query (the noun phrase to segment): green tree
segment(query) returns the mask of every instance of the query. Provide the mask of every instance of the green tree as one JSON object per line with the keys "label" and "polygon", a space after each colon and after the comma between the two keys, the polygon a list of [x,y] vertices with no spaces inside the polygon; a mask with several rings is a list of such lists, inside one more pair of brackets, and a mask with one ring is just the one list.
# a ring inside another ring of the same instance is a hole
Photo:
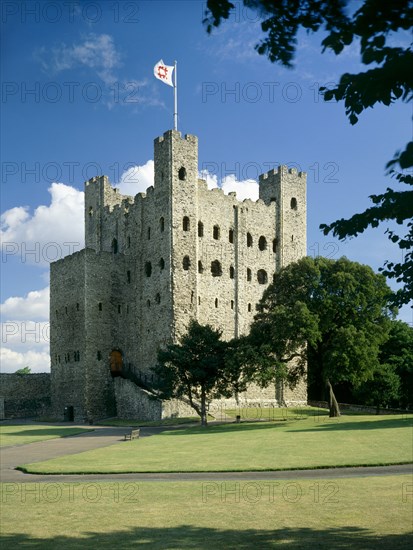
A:
{"label": "green tree", "polygon": [[394,366],[390,364],[384,364],[379,366],[377,370],[373,374],[372,379],[365,382],[358,387],[354,393],[354,396],[358,403],[375,406],[377,414],[379,414],[380,408],[388,406],[398,401],[400,389],[400,378],[397,374]]}
{"label": "green tree", "polygon": [[237,365],[234,361],[227,369],[226,362],[227,351],[229,344],[221,340],[221,331],[215,330],[208,325],[204,326],[193,320],[189,324],[187,333],[183,336],[179,344],[171,344],[158,352],[158,365],[153,369],[157,376],[156,388],[163,399],[182,398],[187,399],[190,405],[201,418],[202,427],[207,425],[207,405],[209,401],[220,396],[229,397],[237,391],[244,391],[245,387],[236,374]]}
{"label": "green tree", "polygon": [[[274,282],[266,289],[258,306],[258,312],[251,328],[251,345],[257,349],[257,361],[261,364],[256,370],[256,380],[266,386],[274,377],[274,372],[293,384],[302,373],[308,354],[312,357],[329,392],[330,417],[340,414],[333,387],[337,383],[347,381],[355,386],[372,377],[379,364],[378,357],[381,345],[387,337],[391,312],[387,306],[390,292],[383,275],[374,273],[370,267],[353,262],[344,257],[335,261],[320,257],[314,259],[306,257],[281,269],[274,277]],[[286,362],[293,360],[293,368],[285,369]],[[275,370],[278,364],[284,364],[284,369]],[[264,354],[265,360],[260,360]]]}
{"label": "green tree", "polygon": [[388,340],[381,345],[380,356],[379,358],[382,365],[388,365],[393,369],[400,379],[400,387],[397,405],[404,408],[413,408],[413,328],[403,321],[396,320],[391,323]]}
{"label": "green tree", "polygon": [[[354,42],[359,41],[361,63],[372,68],[357,74],[343,73],[337,86],[331,89],[322,89],[325,100],[335,99],[344,102],[345,110],[351,124],[356,124],[361,113],[366,109],[380,103],[388,106],[398,100],[409,102],[413,96],[413,53],[410,46],[403,47],[393,41],[394,33],[401,30],[409,31],[413,24],[413,5],[411,0],[364,0],[354,12],[345,0],[243,0],[243,5],[261,14],[261,28],[265,37],[254,46],[258,53],[267,56],[271,62],[276,62],[291,68],[296,50],[298,32],[301,28],[309,32],[323,31],[322,50],[330,49],[337,55]],[[325,234],[332,233],[340,239],[360,234],[369,227],[376,227],[382,222],[393,220],[400,224],[406,222],[406,235],[401,237],[391,230],[386,231],[390,239],[400,247],[404,254],[401,262],[385,262],[383,272],[386,276],[394,278],[404,286],[394,295],[394,302],[399,305],[406,304],[413,299],[413,192],[413,176],[401,171],[410,169],[413,165],[413,142],[409,142],[403,151],[396,153],[392,161],[387,164],[388,173],[408,188],[400,191],[389,188],[382,194],[370,196],[373,206],[347,220],[343,219],[320,226]],[[208,32],[228,18],[236,6],[228,0],[208,0],[204,21]]]}
{"label": "green tree", "polygon": [[15,370],[15,374],[22,375],[26,375],[31,373],[31,370],[29,366],[26,366],[26,367],[19,369],[16,372]]}

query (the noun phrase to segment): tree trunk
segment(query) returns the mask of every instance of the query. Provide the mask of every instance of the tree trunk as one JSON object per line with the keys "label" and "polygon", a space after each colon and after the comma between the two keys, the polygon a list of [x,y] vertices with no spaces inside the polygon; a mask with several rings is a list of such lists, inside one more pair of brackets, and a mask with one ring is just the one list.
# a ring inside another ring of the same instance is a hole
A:
{"label": "tree trunk", "polygon": [[338,403],[334,394],[332,386],[329,380],[327,378],[326,383],[327,387],[329,391],[329,416],[332,417],[339,417],[340,415],[340,411]]}
{"label": "tree trunk", "polygon": [[202,386],[201,393],[201,426],[206,427],[207,425],[207,420],[206,401],[206,395],[205,390]]}

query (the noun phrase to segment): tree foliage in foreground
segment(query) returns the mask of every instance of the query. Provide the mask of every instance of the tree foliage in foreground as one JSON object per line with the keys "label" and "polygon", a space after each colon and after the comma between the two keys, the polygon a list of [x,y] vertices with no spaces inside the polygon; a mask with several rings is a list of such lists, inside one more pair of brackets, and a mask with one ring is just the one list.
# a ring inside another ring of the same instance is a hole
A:
{"label": "tree foliage in foreground", "polygon": [[221,340],[221,331],[215,330],[208,325],[204,326],[192,319],[187,332],[178,344],[171,344],[158,352],[158,364],[154,369],[157,379],[157,387],[160,397],[165,399],[178,398],[186,400],[200,417],[202,426],[207,426],[207,408],[208,402],[215,398],[232,396],[236,391],[245,391],[245,384],[241,379],[237,364],[233,362],[226,361],[228,354],[237,344],[233,342],[228,343]]}
{"label": "tree foliage in foreground", "polygon": [[358,403],[382,407],[413,408],[413,328],[399,320],[393,320],[390,325],[389,337],[381,347],[379,357],[380,365],[378,370],[374,372],[372,380],[366,381],[354,392],[354,396]]}
{"label": "tree foliage in foreground", "polygon": [[[330,260],[322,257],[312,258],[306,257],[281,269],[275,276],[274,281],[266,290],[258,306],[258,312],[251,327],[250,344],[256,351],[255,381],[265,386],[274,381],[274,377],[283,377],[292,385],[297,382],[303,371],[307,357],[311,357],[329,391],[330,416],[340,415],[333,388],[335,384],[346,381],[356,387],[373,376],[378,369],[380,347],[387,338],[391,314],[388,304],[390,290],[383,275],[374,273],[370,267],[353,262],[343,257],[338,260]],[[286,369],[287,362],[293,360],[292,369]]]}
{"label": "tree foliage in foreground", "polygon": [[[358,41],[360,48],[360,61],[369,68],[357,74],[343,73],[337,86],[331,89],[321,89],[326,101],[333,99],[344,102],[345,110],[351,124],[357,124],[360,113],[378,103],[389,106],[398,100],[411,101],[413,97],[413,53],[410,45],[403,47],[400,40],[393,41],[395,33],[413,29],[413,4],[411,0],[366,0],[356,5],[357,9],[351,13],[354,6],[344,0],[243,0],[243,5],[261,15],[261,27],[264,37],[254,46],[258,53],[267,56],[269,60],[291,68],[296,50],[298,30],[304,29],[308,32],[323,31],[322,51],[329,49],[337,55],[341,54],[346,46]],[[383,194],[370,196],[373,206],[347,220],[343,219],[320,226],[325,234],[332,233],[340,239],[358,235],[369,227],[376,227],[382,222],[395,221],[399,224],[405,223],[406,234],[402,237],[390,229],[386,231],[392,242],[397,243],[404,256],[400,262],[385,262],[383,273],[401,283],[402,287],[393,298],[397,305],[408,304],[413,298],[413,177],[404,171],[413,168],[413,142],[409,142],[403,151],[397,153],[387,165],[388,173],[407,189],[395,190],[389,187]],[[208,32],[229,18],[236,5],[228,0],[208,0],[204,22]]]}

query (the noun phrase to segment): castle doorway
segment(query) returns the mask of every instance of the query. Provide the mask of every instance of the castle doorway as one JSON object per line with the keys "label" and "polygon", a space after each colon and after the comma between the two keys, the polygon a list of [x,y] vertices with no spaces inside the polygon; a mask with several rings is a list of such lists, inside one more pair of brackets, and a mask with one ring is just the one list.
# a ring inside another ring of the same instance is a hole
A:
{"label": "castle doorway", "polygon": [[72,406],[65,406],[64,409],[64,421],[67,422],[73,422],[74,420],[74,407]]}
{"label": "castle doorway", "polygon": [[113,377],[118,376],[120,376],[122,372],[123,360],[122,353],[118,350],[113,350],[110,354],[110,367],[111,373]]}

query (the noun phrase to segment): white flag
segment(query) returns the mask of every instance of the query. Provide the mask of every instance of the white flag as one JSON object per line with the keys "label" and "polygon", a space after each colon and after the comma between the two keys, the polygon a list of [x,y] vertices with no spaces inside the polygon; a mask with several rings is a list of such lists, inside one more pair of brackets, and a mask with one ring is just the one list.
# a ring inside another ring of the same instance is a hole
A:
{"label": "white flag", "polygon": [[155,65],[154,70],[154,75],[156,78],[173,87],[174,85],[172,80],[172,76],[174,68],[174,66],[168,66],[164,64],[162,60],[161,60]]}

